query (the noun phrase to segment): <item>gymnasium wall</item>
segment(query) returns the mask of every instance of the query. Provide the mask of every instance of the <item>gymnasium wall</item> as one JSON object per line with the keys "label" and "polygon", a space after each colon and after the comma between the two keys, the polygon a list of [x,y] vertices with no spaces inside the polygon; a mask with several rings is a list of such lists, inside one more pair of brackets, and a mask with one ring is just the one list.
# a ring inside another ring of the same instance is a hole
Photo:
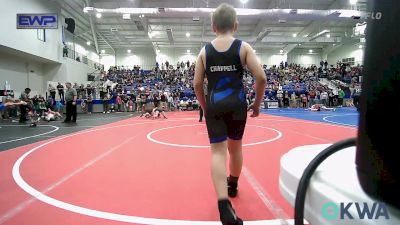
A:
{"label": "gymnasium wall", "polygon": [[314,64],[318,66],[319,66],[320,62],[322,59],[322,49],[312,49],[314,53],[309,53],[310,49],[306,48],[296,48],[291,51],[288,55],[287,59],[289,64],[292,63],[300,64],[302,66],[306,67],[310,66]]}
{"label": "gymnasium wall", "polygon": [[0,56],[0,89],[3,89],[6,81],[8,81],[12,88],[15,92],[15,96],[18,97],[23,90],[27,87],[30,87],[32,90],[32,94],[42,94],[44,89],[43,74],[43,64],[39,62],[35,62],[31,60],[27,60],[23,58],[17,56],[1,53]]}
{"label": "gymnasium wall", "polygon": [[260,49],[256,51],[257,58],[259,59],[260,63],[264,65],[265,64],[269,68],[273,65],[279,65],[283,60],[283,62],[287,61],[287,55],[285,54],[281,54],[279,51],[279,49]]}
{"label": "gymnasium wall", "polygon": [[125,66],[132,67],[135,65],[140,65],[143,69],[147,70],[153,68],[155,65],[155,55],[154,51],[152,47],[144,47],[140,48],[130,48],[131,52],[132,53],[127,53],[127,49],[116,49],[116,64],[119,66]]}
{"label": "gymnasium wall", "polygon": [[54,81],[63,83],[68,82],[81,84],[82,83],[86,83],[87,79],[87,74],[91,73],[95,71],[94,69],[87,66],[72,59],[66,58],[62,64],[44,64],[44,70],[43,77],[45,84],[49,81]]}
{"label": "gymnasium wall", "polygon": [[[168,60],[175,67],[177,62],[188,61],[193,62],[197,60],[199,49],[195,48],[188,48],[192,51],[187,54],[187,48],[161,48],[159,53],[156,55],[152,47],[146,48],[131,48],[132,53],[127,53],[127,49],[118,49],[116,52],[116,61],[118,66],[127,66],[131,67],[134,65],[140,65],[145,69],[150,69],[154,67],[157,60],[160,64]],[[312,54],[308,53],[309,49],[301,48],[299,49],[294,49],[288,54],[281,54],[278,49],[259,49],[256,53],[257,57],[262,64],[266,64],[269,68],[272,65],[279,65],[280,61],[300,64],[303,66],[309,66],[313,64],[318,65],[322,59],[322,49],[314,49]],[[107,65],[107,61],[113,64],[113,55],[103,56],[101,62]]]}
{"label": "gymnasium wall", "polygon": [[[176,66],[177,62],[181,62],[184,61],[185,63],[189,60],[191,62],[195,62],[199,53],[200,49],[196,48],[161,48],[160,50],[161,50],[159,54],[157,56],[157,60],[160,64],[164,61],[164,64],[167,59],[172,65]],[[190,53],[186,53],[188,49],[190,50]]]}
{"label": "gymnasium wall", "polygon": [[47,81],[53,81],[68,82],[66,81],[81,83],[87,82],[87,74],[91,73],[95,70],[86,66],[86,65],[67,58],[63,59],[63,63],[46,63],[40,62],[10,54],[2,53],[0,55],[0,89],[3,89],[5,82],[8,81],[15,93],[17,98],[26,87],[32,88],[32,95],[41,94],[45,94],[47,86]]}
{"label": "gymnasium wall", "polygon": [[359,44],[355,44],[357,45],[344,45],[339,47],[331,52],[327,55],[327,59],[330,64],[336,64],[336,62],[340,61],[345,58],[349,58],[354,57],[355,59],[355,65],[359,64],[363,66],[364,49],[359,49]]}
{"label": "gymnasium wall", "polygon": [[111,55],[104,55],[104,54],[100,56],[100,63],[104,65],[105,70],[108,70],[111,66],[115,66],[116,64],[115,60],[115,56],[110,54]]}

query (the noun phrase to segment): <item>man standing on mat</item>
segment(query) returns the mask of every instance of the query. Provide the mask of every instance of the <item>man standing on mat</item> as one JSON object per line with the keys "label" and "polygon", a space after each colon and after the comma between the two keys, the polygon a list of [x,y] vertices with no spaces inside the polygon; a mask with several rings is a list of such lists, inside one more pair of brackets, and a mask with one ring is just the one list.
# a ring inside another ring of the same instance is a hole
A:
{"label": "man standing on mat", "polygon": [[71,122],[71,116],[72,118],[72,122],[75,123],[76,123],[77,115],[77,107],[76,103],[77,97],[77,92],[74,88],[70,87],[72,86],[71,83],[68,82],[64,85],[66,85],[67,91],[65,92],[66,110],[66,119],[62,122],[65,123]]}
{"label": "man standing on mat", "polygon": [[[249,44],[234,38],[233,35],[237,30],[238,24],[235,11],[233,7],[227,4],[221,4],[215,11],[212,16],[212,27],[217,36],[212,42],[208,44],[202,49],[196,62],[194,84],[196,95],[204,111],[211,148],[212,155],[211,160],[211,173],[214,186],[218,199],[218,207],[220,215],[220,219],[223,225],[240,225],[244,222],[238,217],[229,200],[228,197],[235,197],[237,193],[238,180],[241,173],[243,160],[242,155],[242,139],[245,127],[247,116],[247,106],[243,84],[243,67],[246,66],[255,77],[256,81],[256,95],[255,102],[248,107],[253,110],[251,117],[256,117],[259,115],[260,105],[265,91],[266,77],[264,72],[254,53],[252,48]],[[203,84],[205,75],[207,76],[208,84],[208,94],[206,100],[204,96]],[[227,148],[230,156],[229,170],[230,174],[227,180],[226,162],[227,154]]]}

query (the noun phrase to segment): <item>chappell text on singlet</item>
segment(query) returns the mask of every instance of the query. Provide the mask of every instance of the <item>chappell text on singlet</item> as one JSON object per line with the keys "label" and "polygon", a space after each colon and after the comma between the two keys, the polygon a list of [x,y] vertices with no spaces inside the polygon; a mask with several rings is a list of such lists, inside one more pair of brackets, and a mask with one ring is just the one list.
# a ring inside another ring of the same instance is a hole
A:
{"label": "chappell text on singlet", "polygon": [[210,72],[236,72],[237,70],[236,65],[230,65],[226,66],[210,66]]}

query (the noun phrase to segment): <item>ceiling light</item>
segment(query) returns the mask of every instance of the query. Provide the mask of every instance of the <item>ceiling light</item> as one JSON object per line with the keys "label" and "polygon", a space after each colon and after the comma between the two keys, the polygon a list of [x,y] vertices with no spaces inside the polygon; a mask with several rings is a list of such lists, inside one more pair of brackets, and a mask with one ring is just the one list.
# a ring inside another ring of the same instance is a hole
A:
{"label": "ceiling light", "polygon": [[187,53],[190,53],[190,49],[187,49]]}
{"label": "ceiling light", "polygon": [[102,16],[102,14],[100,13],[96,13],[96,17],[99,18],[103,17]]}
{"label": "ceiling light", "polygon": [[124,20],[130,20],[131,19],[131,15],[129,14],[123,14],[123,16],[122,16]]}
{"label": "ceiling light", "polygon": [[313,50],[311,49],[310,48],[309,53],[313,53]]}
{"label": "ceiling light", "polygon": [[296,38],[297,36],[296,32],[295,34],[294,32],[293,37]]}
{"label": "ceiling light", "polygon": [[187,39],[188,38],[192,35],[188,32],[186,34]]}
{"label": "ceiling light", "polygon": [[101,50],[101,53],[104,54],[105,52],[105,50]]}
{"label": "ceiling light", "polygon": [[161,52],[160,49],[157,49],[156,52],[159,53]]}
{"label": "ceiling light", "polygon": [[246,4],[248,1],[249,0],[240,0],[241,3]]}
{"label": "ceiling light", "polygon": [[89,41],[87,41],[86,44],[89,45],[92,43]]}
{"label": "ceiling light", "polygon": [[363,45],[359,45],[359,49],[362,49],[363,47]]}
{"label": "ceiling light", "polygon": [[129,49],[128,48],[127,53],[131,53],[131,50]]}
{"label": "ceiling light", "polygon": [[94,7],[85,7],[83,10],[83,12],[88,13],[90,11],[94,11]]}
{"label": "ceiling light", "polygon": [[350,4],[352,5],[357,4],[357,0],[350,0]]}
{"label": "ceiling light", "polygon": [[303,44],[299,43],[298,46],[301,46]]}
{"label": "ceiling light", "polygon": [[282,50],[280,50],[281,55],[284,51]]}
{"label": "ceiling light", "polygon": [[327,34],[326,37],[329,38],[332,36],[329,34]]}

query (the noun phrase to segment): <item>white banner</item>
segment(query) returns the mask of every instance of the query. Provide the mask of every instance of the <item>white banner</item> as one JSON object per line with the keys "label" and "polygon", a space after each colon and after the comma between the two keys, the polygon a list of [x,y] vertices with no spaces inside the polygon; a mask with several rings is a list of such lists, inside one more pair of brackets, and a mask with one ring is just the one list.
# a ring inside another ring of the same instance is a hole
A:
{"label": "white banner", "polygon": [[265,101],[264,104],[266,104],[266,108],[271,109],[275,109],[279,108],[279,104],[278,101]]}

